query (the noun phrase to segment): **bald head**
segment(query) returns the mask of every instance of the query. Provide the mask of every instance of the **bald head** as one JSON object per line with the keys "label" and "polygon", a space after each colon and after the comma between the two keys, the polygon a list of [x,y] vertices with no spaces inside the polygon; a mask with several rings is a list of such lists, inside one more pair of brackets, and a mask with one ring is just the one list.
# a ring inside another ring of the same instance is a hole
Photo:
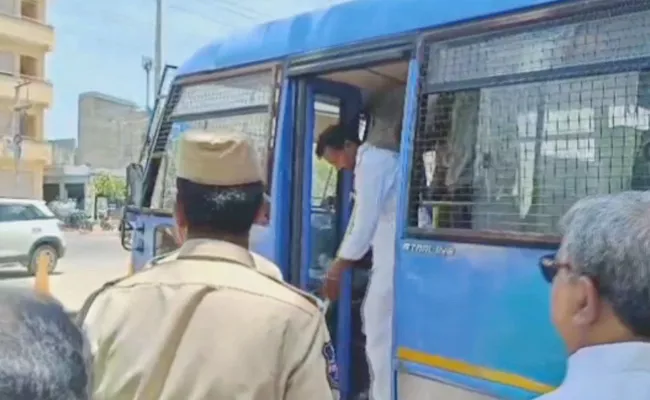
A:
{"label": "bald head", "polygon": [[1,288],[0,293],[0,399],[15,400],[69,400],[88,399],[91,388],[90,365],[90,354],[83,334],[66,313],[62,306],[54,299],[39,295],[29,290],[13,288]]}

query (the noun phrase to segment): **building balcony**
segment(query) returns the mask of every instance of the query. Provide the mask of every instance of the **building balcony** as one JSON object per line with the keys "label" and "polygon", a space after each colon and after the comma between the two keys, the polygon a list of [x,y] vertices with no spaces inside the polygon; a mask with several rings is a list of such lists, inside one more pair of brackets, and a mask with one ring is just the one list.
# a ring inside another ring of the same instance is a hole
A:
{"label": "building balcony", "polygon": [[53,50],[55,42],[54,28],[37,20],[19,15],[13,15],[0,13],[0,37],[6,38],[13,42],[23,44],[30,46],[37,46],[48,52]]}
{"label": "building balcony", "polygon": [[47,81],[31,77],[20,77],[8,74],[0,73],[0,100],[7,100],[15,102],[16,86],[22,82],[30,81],[30,83],[20,88],[20,97],[21,103],[33,103],[42,106],[48,107],[52,104],[53,94],[52,84]]}
{"label": "building balcony", "polygon": [[[52,147],[50,143],[45,141],[37,141],[29,138],[25,138],[22,143],[21,161],[42,163],[40,164],[49,165],[52,163]],[[12,143],[12,136],[2,136],[0,139],[0,157],[7,159],[7,158],[14,159],[14,153]]]}

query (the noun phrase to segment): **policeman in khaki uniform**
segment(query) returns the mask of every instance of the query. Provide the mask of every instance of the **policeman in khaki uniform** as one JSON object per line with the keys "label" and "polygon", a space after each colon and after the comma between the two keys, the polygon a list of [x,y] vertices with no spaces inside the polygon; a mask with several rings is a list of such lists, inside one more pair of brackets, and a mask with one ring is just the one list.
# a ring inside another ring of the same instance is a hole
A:
{"label": "policeman in khaki uniform", "polygon": [[[145,269],[157,264],[162,261],[167,261],[175,259],[178,254],[178,250],[176,248],[186,240],[185,237],[186,233],[179,231],[177,227],[173,228],[167,228],[168,230],[167,235],[163,235],[163,237],[172,237],[174,243],[167,246],[170,248],[169,252],[158,257],[157,257],[145,266]],[[282,272],[279,267],[269,260],[258,254],[251,252],[257,270],[266,275],[277,280],[283,280]],[[262,223],[268,222],[267,210],[270,205],[270,198],[264,193],[264,210],[261,210],[256,220]]]}
{"label": "policeman in khaki uniform", "polygon": [[182,136],[178,152],[177,199],[175,218],[184,243],[175,254],[158,259],[149,269],[107,285],[88,299],[78,316],[87,329],[94,358],[94,400],[331,400],[338,398],[336,365],[334,353],[318,300],[284,283],[258,266],[260,262],[271,262],[247,251],[249,231],[263,202],[263,178],[255,151],[244,135],[238,133],[191,131]]}

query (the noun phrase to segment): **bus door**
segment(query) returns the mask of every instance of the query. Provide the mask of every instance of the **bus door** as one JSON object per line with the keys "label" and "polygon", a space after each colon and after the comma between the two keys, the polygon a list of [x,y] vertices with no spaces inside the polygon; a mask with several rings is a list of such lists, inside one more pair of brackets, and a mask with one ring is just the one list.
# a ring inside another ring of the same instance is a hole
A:
{"label": "bus door", "polygon": [[[357,88],[341,84],[309,79],[299,81],[297,87],[296,116],[294,126],[296,142],[295,161],[293,171],[293,202],[290,281],[297,286],[320,297],[322,282],[341,242],[351,211],[351,202],[352,173],[337,171],[323,160],[319,160],[315,155],[316,138],[328,126],[342,122],[358,128],[360,123],[361,93]],[[329,305],[326,316],[332,339],[336,349],[342,399],[352,399],[365,390],[367,380],[367,368],[365,364],[364,343],[360,326],[360,309],[367,281],[362,271],[353,271],[344,278],[339,299]]]}

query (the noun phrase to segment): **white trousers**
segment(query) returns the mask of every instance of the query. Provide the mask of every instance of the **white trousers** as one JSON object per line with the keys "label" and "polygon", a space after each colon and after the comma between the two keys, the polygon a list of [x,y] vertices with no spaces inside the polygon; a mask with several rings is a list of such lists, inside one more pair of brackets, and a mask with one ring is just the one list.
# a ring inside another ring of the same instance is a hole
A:
{"label": "white trousers", "polygon": [[391,400],[392,372],[391,368],[392,360],[391,349],[392,345],[393,297],[393,277],[395,254],[395,232],[394,219],[390,219],[379,222],[373,243],[373,267],[367,291],[362,308],[363,329],[366,337],[366,351],[370,372],[370,400]]}
{"label": "white trousers", "polygon": [[392,291],[384,285],[378,284],[372,276],[362,309],[364,331],[366,338],[366,352],[370,373],[370,400],[391,400],[391,385],[392,381],[391,360],[393,300]]}

